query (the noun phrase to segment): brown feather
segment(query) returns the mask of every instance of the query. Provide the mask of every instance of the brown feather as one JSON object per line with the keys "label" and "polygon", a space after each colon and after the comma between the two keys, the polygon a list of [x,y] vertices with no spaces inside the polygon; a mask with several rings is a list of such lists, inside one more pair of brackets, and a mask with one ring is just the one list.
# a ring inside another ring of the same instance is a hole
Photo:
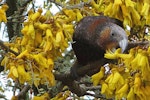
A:
{"label": "brown feather", "polygon": [[[122,25],[121,21],[104,16],[90,16],[83,18],[78,24],[75,29],[75,31],[73,37],[74,42],[72,45],[74,51],[78,61],[80,65],[85,65],[92,62],[100,59],[104,57],[105,50],[109,48],[117,47],[118,43],[118,40],[121,40],[122,36],[123,38],[122,34],[119,33],[120,30],[120,26],[123,26]],[[114,38],[110,35],[112,35],[112,32],[116,32],[113,34],[117,34],[117,38]],[[121,25],[119,26],[115,24],[117,24]],[[118,29],[119,31],[117,31]]]}

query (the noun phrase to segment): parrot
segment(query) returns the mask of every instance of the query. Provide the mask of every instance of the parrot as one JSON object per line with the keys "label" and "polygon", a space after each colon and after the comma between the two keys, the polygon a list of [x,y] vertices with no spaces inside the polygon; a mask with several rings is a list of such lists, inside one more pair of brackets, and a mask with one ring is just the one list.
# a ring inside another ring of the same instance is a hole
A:
{"label": "parrot", "polygon": [[103,15],[99,15],[101,16],[87,16],[80,20],[75,27],[74,33],[73,34],[73,38],[72,47],[74,52],[77,59],[74,66],[72,66],[70,74],[72,72],[75,79],[77,77],[76,72],[76,67],[80,67],[96,62],[96,61],[101,59],[104,58],[104,54],[106,53],[106,50],[109,50],[113,52],[118,48],[121,48],[122,52],[124,52],[128,44],[128,38],[126,33],[124,29],[123,30],[123,25],[121,21],[117,19],[108,17]]}

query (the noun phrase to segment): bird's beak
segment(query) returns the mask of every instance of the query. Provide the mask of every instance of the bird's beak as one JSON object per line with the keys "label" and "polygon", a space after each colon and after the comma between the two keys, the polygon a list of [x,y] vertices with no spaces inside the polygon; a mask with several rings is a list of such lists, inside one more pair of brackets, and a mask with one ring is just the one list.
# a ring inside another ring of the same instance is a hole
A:
{"label": "bird's beak", "polygon": [[121,48],[122,52],[124,52],[128,44],[128,39],[127,38],[123,38],[123,39],[119,41],[119,47]]}

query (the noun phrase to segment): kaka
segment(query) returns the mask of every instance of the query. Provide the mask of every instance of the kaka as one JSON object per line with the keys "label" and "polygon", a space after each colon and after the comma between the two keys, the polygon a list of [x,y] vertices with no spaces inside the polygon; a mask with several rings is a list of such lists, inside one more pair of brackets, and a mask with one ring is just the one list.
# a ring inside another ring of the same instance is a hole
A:
{"label": "kaka", "polygon": [[[122,27],[122,22],[116,19],[111,18],[104,16],[89,16],[84,18],[77,24],[76,28],[75,26],[75,31],[73,35],[73,40],[72,47],[77,58],[76,64],[71,69],[71,73],[75,73],[75,67],[79,66],[81,67],[94,62],[103,58],[104,58],[105,51],[108,49],[113,51],[114,49],[120,47],[122,50],[123,52],[126,48],[128,43],[128,40],[125,32]],[[76,76],[75,74],[74,76]]]}

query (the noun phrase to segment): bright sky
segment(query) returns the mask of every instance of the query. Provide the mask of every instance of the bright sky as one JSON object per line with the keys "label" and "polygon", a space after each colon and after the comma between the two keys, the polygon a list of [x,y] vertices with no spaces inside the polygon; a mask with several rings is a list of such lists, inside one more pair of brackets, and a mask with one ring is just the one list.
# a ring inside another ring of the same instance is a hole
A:
{"label": "bright sky", "polygon": [[[8,39],[6,35],[6,32],[3,30],[7,30],[4,28],[6,28],[4,24],[5,23],[1,23],[0,30],[0,40],[7,41],[8,41]],[[3,35],[3,33],[4,33],[4,34]]]}

